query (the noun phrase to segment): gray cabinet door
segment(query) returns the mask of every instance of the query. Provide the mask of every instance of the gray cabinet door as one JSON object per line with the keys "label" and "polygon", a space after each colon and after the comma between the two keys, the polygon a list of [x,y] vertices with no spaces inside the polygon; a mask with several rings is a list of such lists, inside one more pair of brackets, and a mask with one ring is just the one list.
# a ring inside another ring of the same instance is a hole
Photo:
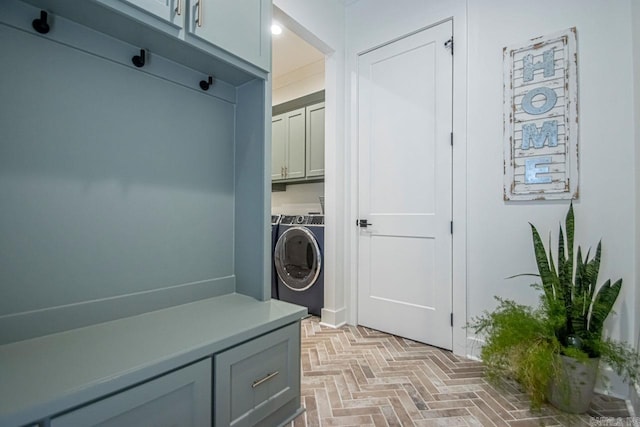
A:
{"label": "gray cabinet door", "polygon": [[137,10],[139,10],[162,20],[178,28],[182,28],[184,23],[184,13],[186,9],[186,0],[119,0],[115,2],[111,0],[96,0],[109,7],[117,9],[130,16],[137,18],[137,13],[129,9],[124,8],[118,4],[122,3],[133,6]]}
{"label": "gray cabinet door", "polygon": [[215,370],[214,390],[216,411],[215,416],[215,426],[253,426],[288,402],[300,396],[300,323],[296,322],[214,356]]}
{"label": "gray cabinet door", "polygon": [[287,148],[286,129],[286,119],[284,114],[272,117],[272,169],[271,174],[273,181],[282,180],[285,178],[284,170],[286,163],[286,152]]}
{"label": "gray cabinet door", "polygon": [[55,418],[51,420],[51,427],[87,427],[91,426],[110,427],[143,426],[164,427],[180,426],[185,427],[211,426],[211,359],[206,359],[114,395]]}
{"label": "gray cabinet door", "polygon": [[306,145],[305,147],[306,133],[305,108],[302,108],[281,114],[272,118],[272,181],[283,181],[299,179],[305,177]]}
{"label": "gray cabinet door", "polygon": [[297,179],[305,177],[305,152],[306,148],[305,141],[306,135],[305,128],[306,124],[305,115],[305,109],[301,108],[287,113],[285,113],[287,120],[288,159],[285,172],[286,179]]}
{"label": "gray cabinet door", "polygon": [[271,0],[182,0],[189,1],[190,24],[189,29],[193,34],[267,71],[271,70],[271,41],[270,32]]}
{"label": "gray cabinet door", "polygon": [[324,176],[325,170],[324,154],[325,140],[325,102],[306,107],[306,177],[315,177]]}

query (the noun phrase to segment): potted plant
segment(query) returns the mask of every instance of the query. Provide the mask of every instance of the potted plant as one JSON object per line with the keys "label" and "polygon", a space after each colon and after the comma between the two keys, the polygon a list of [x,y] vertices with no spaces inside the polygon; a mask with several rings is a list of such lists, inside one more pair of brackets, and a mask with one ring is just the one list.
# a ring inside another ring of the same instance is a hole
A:
{"label": "potted plant", "polygon": [[496,385],[512,379],[517,381],[530,396],[532,407],[537,408],[546,400],[565,412],[584,413],[589,407],[600,360],[612,367],[616,373],[628,381],[637,382],[640,377],[640,355],[628,345],[603,337],[603,326],[620,292],[622,278],[611,284],[610,279],[597,288],[602,246],[600,242],[592,259],[588,250],[584,258],[580,246],[574,252],[574,213],[572,203],[566,216],[564,233],[560,225],[556,262],[550,248],[548,253],[535,226],[531,224],[534,252],[538,270],[539,283],[531,285],[541,290],[540,304],[536,307],[523,306],[513,301],[498,298],[498,308],[492,312],[486,312],[472,320],[469,327],[479,334],[484,334],[486,340],[481,352],[488,380]]}

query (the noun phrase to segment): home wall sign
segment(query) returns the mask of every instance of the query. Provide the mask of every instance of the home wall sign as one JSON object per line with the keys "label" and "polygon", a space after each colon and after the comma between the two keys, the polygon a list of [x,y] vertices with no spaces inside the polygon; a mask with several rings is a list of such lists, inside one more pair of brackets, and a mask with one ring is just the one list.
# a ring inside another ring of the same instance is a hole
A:
{"label": "home wall sign", "polygon": [[550,200],[578,198],[578,111],[576,27],[558,33],[536,38],[525,44],[511,46],[503,48],[504,86],[504,200]]}

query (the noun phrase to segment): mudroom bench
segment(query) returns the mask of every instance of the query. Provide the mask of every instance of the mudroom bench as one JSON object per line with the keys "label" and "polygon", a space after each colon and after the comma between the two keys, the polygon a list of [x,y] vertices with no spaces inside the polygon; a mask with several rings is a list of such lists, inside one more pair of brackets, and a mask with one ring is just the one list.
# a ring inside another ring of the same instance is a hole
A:
{"label": "mudroom bench", "polygon": [[233,293],[212,298],[0,346],[0,426],[77,426],[178,425],[182,426],[279,425],[289,421],[300,413],[300,320],[306,313],[306,309],[277,300],[259,301],[249,296]]}

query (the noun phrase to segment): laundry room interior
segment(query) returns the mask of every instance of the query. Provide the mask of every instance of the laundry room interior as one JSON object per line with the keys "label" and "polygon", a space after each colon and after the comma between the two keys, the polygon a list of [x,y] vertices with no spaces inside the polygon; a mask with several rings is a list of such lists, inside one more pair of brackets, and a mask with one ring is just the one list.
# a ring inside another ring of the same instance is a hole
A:
{"label": "laundry room interior", "polygon": [[273,76],[272,91],[272,171],[271,216],[272,238],[272,298],[305,306],[310,314],[320,316],[324,303],[324,174],[324,126],[324,71],[325,63],[324,54],[277,20],[278,11],[276,7],[272,31]]}
{"label": "laundry room interior", "polygon": [[[281,33],[273,35],[272,43],[273,67],[272,100],[274,121],[281,114],[299,109],[307,105],[314,105],[324,101],[324,54],[304,40],[293,31],[279,23]],[[282,165],[276,163],[279,159],[274,151],[285,147],[272,142],[274,153],[272,174],[271,213],[275,215],[302,215],[323,213],[324,187],[324,167],[318,167],[310,176],[305,170],[305,175],[291,178],[280,175]],[[324,165],[324,144],[314,149],[314,153],[323,156],[317,160],[319,164]],[[304,145],[299,151],[288,150],[291,154],[305,154]],[[305,139],[299,140],[304,144]],[[290,171],[293,166],[288,166]]]}

